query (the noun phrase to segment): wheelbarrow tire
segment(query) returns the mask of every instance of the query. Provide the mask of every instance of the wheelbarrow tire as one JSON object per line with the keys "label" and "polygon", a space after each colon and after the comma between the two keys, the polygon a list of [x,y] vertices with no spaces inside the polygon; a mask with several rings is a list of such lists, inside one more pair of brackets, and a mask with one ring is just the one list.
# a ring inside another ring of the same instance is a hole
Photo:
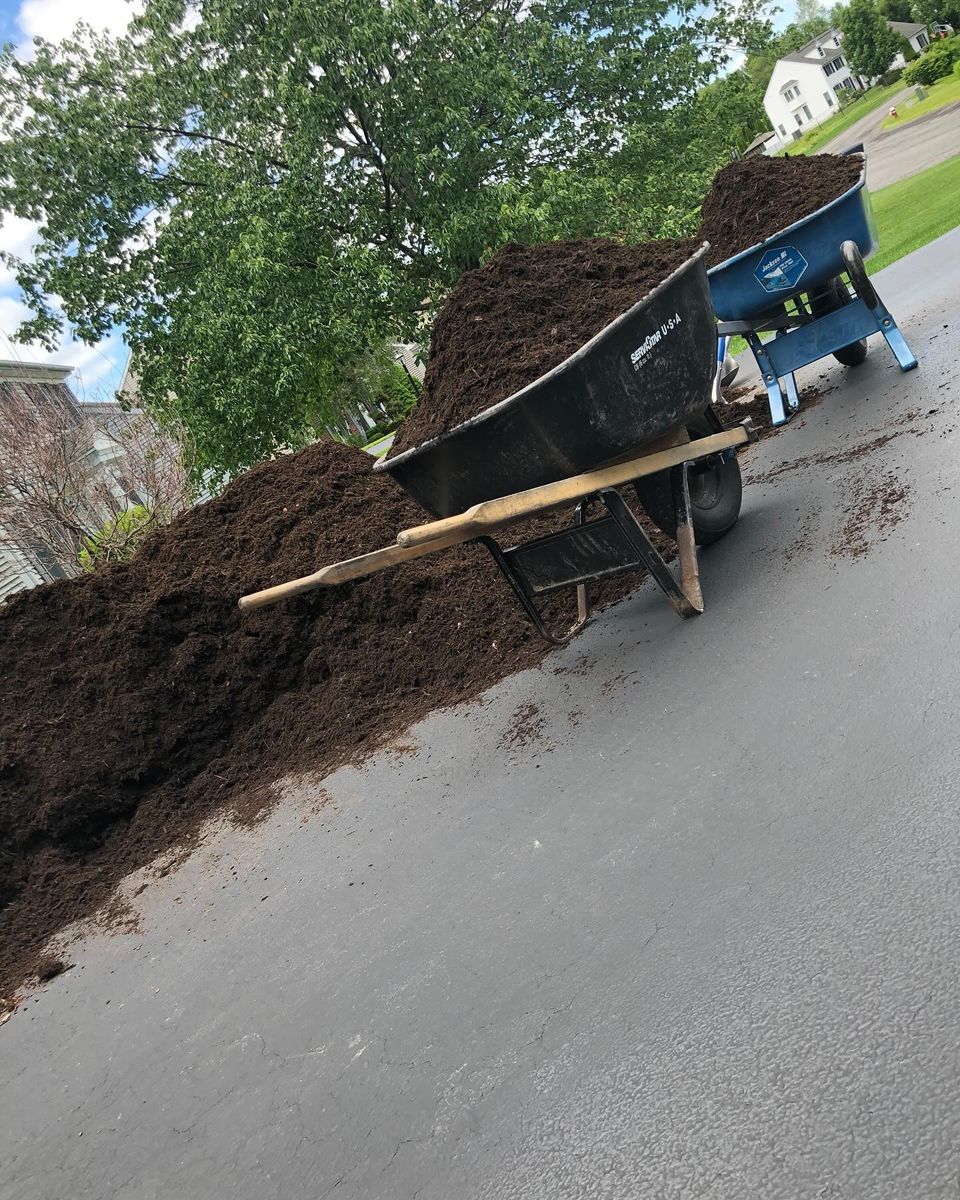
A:
{"label": "wheelbarrow tire", "polygon": [[[731,529],[739,517],[742,501],[742,478],[739,463],[735,455],[726,460],[715,457],[705,468],[698,470],[696,462],[690,465],[689,480],[691,509],[695,538],[698,545],[705,546],[717,541]],[[639,502],[655,525],[669,537],[675,538],[677,526],[669,470],[636,480],[634,486]],[[705,419],[697,419],[687,427],[692,441],[717,432]]]}
{"label": "wheelbarrow tire", "polygon": [[[845,283],[838,277],[830,281],[824,291],[810,297],[809,304],[812,315],[818,317],[835,310],[851,302],[851,298]],[[868,351],[867,339],[863,338],[835,351],[833,356],[840,364],[853,367],[862,364],[866,359]]]}

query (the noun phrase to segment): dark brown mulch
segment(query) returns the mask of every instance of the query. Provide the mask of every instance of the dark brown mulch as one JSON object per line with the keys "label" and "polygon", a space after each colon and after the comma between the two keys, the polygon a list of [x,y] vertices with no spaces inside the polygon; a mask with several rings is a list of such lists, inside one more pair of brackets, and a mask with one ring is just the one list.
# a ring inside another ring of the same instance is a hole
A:
{"label": "dark brown mulch", "polygon": [[451,292],[434,323],[423,389],[417,405],[399,430],[390,455],[429,440],[509,396],[562,362],[608,323],[637,303],[696,250],[700,240],[662,241],[632,246],[605,239],[504,246],[482,268],[465,274]]}
{"label": "dark brown mulch", "polygon": [[786,158],[757,157],[732,162],[718,172],[701,209],[700,236],[711,243],[707,259],[709,265],[715,265],[745,250],[816,211],[851,187],[859,177],[863,162],[857,158],[821,154]]}
{"label": "dark brown mulch", "polygon": [[[541,661],[548,648],[534,634],[485,552],[477,547],[456,548],[350,584],[242,615],[236,600],[245,591],[307,573],[319,565],[392,543],[399,528],[422,521],[424,513],[388,478],[372,475],[369,455],[329,441],[261,465],[238,479],[220,497],[185,514],[149,541],[132,563],[20,594],[0,610],[0,676],[4,681],[4,720],[0,736],[0,998],[49,966],[41,951],[50,934],[103,906],[118,880],[171,847],[192,841],[206,817],[226,809],[250,817],[273,792],[269,785],[289,772],[327,769],[367,752],[433,709],[468,699],[510,673]],[[552,602],[551,614],[559,630],[575,619],[575,599],[563,595]],[[600,604],[624,594],[639,583],[634,575],[595,589]],[[528,526],[517,529],[518,538],[538,531]]]}

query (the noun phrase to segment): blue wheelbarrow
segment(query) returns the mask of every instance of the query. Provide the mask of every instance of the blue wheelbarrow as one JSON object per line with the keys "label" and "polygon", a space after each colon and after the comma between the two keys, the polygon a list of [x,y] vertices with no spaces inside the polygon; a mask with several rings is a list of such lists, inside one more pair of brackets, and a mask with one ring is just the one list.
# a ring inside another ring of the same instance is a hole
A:
{"label": "blue wheelbarrow", "polygon": [[[865,361],[868,336],[881,333],[903,372],[917,367],[917,360],[866,273],[863,260],[876,248],[877,236],[863,170],[857,182],[841,196],[777,234],[708,270],[714,312],[718,319],[722,355],[725,339],[736,334],[743,335],[755,355],[767,391],[773,425],[783,425],[800,407],[794,371],[831,354],[843,365],[854,366]],[[863,159],[861,146],[848,151]],[[763,342],[761,334],[773,332],[773,338]]]}

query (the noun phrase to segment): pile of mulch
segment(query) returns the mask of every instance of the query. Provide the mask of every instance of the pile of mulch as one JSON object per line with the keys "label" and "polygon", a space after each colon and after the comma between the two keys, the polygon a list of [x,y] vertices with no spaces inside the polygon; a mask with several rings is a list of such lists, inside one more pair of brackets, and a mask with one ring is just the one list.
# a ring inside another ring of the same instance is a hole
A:
{"label": "pile of mulch", "polygon": [[437,436],[520,390],[566,359],[594,335],[644,297],[697,250],[701,239],[669,240],[633,246],[600,238],[587,240],[504,246],[480,269],[466,273],[450,293],[434,323],[426,371],[419,402],[400,428],[390,452],[392,456]]}
{"label": "pile of mulch", "polygon": [[850,157],[819,154],[784,158],[755,157],[732,162],[718,172],[701,209],[700,238],[711,242],[707,258],[708,265],[715,265],[753,246],[814,212],[836,198],[855,184],[862,170],[862,159]]}
{"label": "pile of mulch", "polygon": [[[51,975],[43,943],[63,925],[98,911],[122,877],[174,846],[191,843],[207,816],[226,810],[248,818],[260,812],[277,778],[302,770],[323,771],[363,755],[433,709],[469,699],[506,675],[539,662],[549,648],[537,638],[484,550],[461,547],[355,582],[246,614],[236,607],[240,594],[393,542],[399,529],[423,521],[423,512],[388,478],[373,475],[368,454],[327,441],[251,469],[216,499],[184,514],[149,540],[131,563],[21,593],[0,609],[0,676],[4,681],[4,720],[0,734],[0,997],[9,997],[24,978]],[[572,624],[577,609],[572,593],[554,598],[548,610],[558,631]],[[637,586],[636,574],[594,590],[601,605]],[[517,527],[520,539],[555,521]]]}

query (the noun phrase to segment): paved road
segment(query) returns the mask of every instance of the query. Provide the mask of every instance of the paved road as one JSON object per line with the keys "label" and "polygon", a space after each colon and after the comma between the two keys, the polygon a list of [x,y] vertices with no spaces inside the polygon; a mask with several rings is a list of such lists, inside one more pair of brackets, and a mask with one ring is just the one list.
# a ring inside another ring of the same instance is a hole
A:
{"label": "paved road", "polygon": [[[880,125],[888,114],[889,105],[885,105],[869,114],[843,134],[825,146],[821,152],[837,153],[859,142],[864,144],[867,155],[867,178],[869,186],[874,190],[887,186],[960,153],[960,103],[956,103],[890,130],[881,130]],[[896,95],[898,100],[912,93],[912,88]]]}
{"label": "paved road", "polygon": [[879,131],[882,123],[888,115],[890,107],[903,102],[903,100],[913,94],[913,88],[904,88],[893,95],[887,103],[874,109],[861,118],[841,134],[824,145],[821,152],[830,153],[837,153],[854,144],[872,139]]}
{"label": "paved road", "polygon": [[[76,969],[50,985],[0,1030],[4,1115],[0,1128],[0,1195],[6,1200],[397,1198],[756,1200],[955,1198],[960,1174],[960,955],[960,753],[957,748],[960,452],[953,350],[960,321],[959,231],[878,275],[922,362],[904,377],[879,345],[857,372],[825,366],[821,383],[838,389],[749,456],[744,516],[729,538],[702,556],[707,614],[684,623],[646,586],[537,669],[504,682],[479,705],[431,717],[415,730],[419,753],[398,753],[326,781],[332,803],[301,789],[257,832],[224,832],[185,866],[141,895],[141,934],[93,938],[75,950]],[[520,705],[537,704],[543,725],[507,750],[500,740]],[[860,503],[871,511],[862,545],[846,526]],[[886,531],[868,490],[889,482]]]}

